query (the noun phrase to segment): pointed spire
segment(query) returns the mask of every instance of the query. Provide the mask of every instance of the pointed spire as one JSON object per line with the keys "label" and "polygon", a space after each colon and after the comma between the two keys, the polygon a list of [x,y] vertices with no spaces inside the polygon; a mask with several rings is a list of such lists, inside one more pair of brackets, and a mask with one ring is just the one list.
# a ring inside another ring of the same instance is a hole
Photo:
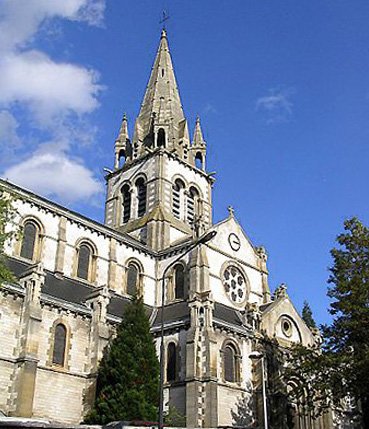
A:
{"label": "pointed spire", "polygon": [[198,115],[197,115],[196,119],[196,123],[194,133],[193,142],[193,146],[202,146],[206,145],[205,141],[204,140],[201,128],[200,119]]}
{"label": "pointed spire", "polygon": [[164,28],[161,33],[161,38],[156,56],[139,114],[136,121],[136,128],[141,129],[142,135],[138,136],[135,132],[134,142],[141,146],[144,140],[146,144],[155,144],[154,139],[157,132],[161,127],[165,131],[166,137],[166,141],[171,148],[178,143],[178,131],[179,123],[184,120],[184,115],[173,67],[172,61],[169,49],[166,30]]}
{"label": "pointed spire", "polygon": [[125,143],[128,138],[129,140],[128,129],[128,123],[126,115],[126,113],[124,113],[121,126],[119,132],[118,136],[116,140],[118,142]]}

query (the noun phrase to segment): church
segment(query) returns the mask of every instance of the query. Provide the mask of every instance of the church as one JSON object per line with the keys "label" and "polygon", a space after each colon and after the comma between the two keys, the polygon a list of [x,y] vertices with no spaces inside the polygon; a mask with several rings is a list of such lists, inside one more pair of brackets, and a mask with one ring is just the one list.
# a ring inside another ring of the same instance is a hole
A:
{"label": "church", "polygon": [[[121,320],[125,307],[134,294],[141,295],[147,308],[159,355],[162,320],[164,331],[164,405],[175,407],[186,419],[186,426],[210,428],[229,426],[263,425],[263,407],[261,399],[260,367],[251,354],[259,350],[264,336],[275,338],[282,349],[298,343],[308,346],[319,342],[319,334],[308,328],[294,307],[283,284],[272,295],[269,288],[266,250],[253,244],[241,227],[231,207],[227,218],[216,224],[212,222],[212,192],[215,180],[206,167],[207,147],[198,117],[194,130],[190,130],[182,107],[166,34],[163,30],[146,91],[130,137],[126,116],[122,121],[112,154],[114,166],[105,176],[107,186],[104,225],[4,180],[0,181],[2,196],[11,196],[16,212],[15,222],[22,231],[18,238],[8,242],[5,249],[10,267],[19,281],[2,285],[0,292],[0,409],[5,415],[42,418],[69,424],[81,422],[93,403],[97,370],[103,351]],[[297,404],[292,404],[294,427],[302,429],[334,428],[332,418],[328,414],[314,421],[301,412]],[[205,243],[200,238],[212,230],[215,236]]]}

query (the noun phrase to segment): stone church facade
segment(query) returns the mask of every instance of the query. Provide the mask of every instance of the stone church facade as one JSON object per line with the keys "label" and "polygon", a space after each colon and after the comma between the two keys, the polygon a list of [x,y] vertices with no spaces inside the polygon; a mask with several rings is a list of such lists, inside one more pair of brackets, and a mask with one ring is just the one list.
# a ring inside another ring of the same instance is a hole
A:
{"label": "stone church facade", "polygon": [[[17,212],[15,222],[21,227],[22,235],[6,244],[9,265],[19,280],[15,283],[2,285],[0,291],[0,408],[6,415],[47,418],[67,423],[79,423],[92,404],[97,367],[103,351],[120,320],[125,307],[135,293],[141,295],[147,308],[159,352],[161,311],[161,278],[165,268],[210,229],[218,233],[210,242],[197,246],[169,270],[165,286],[164,334],[165,356],[165,401],[186,416],[187,427],[210,427],[246,425],[242,418],[253,413],[250,398],[256,394],[257,367],[249,357],[258,348],[265,334],[276,339],[283,349],[295,342],[310,346],[317,341],[317,335],[309,330],[292,304],[283,286],[272,297],[268,285],[267,255],[265,249],[252,244],[236,219],[231,207],[227,218],[214,225],[212,221],[212,190],[215,178],[206,171],[206,145],[198,118],[191,138],[178,91],[166,34],[163,30],[146,92],[130,139],[127,121],[124,116],[116,142],[114,170],[106,174],[107,190],[104,225],[96,222],[6,181],[0,182],[3,195],[11,195]],[[295,409],[295,428],[333,428],[329,415],[314,422]]]}

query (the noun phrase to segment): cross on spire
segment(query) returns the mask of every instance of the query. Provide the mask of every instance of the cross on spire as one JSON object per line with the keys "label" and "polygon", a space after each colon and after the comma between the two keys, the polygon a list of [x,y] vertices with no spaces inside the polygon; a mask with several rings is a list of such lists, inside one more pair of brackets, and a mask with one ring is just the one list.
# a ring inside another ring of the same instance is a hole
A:
{"label": "cross on spire", "polygon": [[165,29],[165,22],[170,19],[170,17],[165,10],[163,10],[162,15],[162,17],[160,21],[158,22],[161,24],[163,24],[163,29]]}
{"label": "cross on spire", "polygon": [[233,206],[229,205],[231,206],[228,206],[228,210],[229,214],[230,217],[234,217],[234,210]]}

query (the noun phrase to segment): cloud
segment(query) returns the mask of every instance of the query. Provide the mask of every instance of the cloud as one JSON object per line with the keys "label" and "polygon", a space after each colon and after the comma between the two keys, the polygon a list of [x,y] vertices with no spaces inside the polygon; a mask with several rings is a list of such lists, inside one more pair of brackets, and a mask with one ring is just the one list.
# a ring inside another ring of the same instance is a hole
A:
{"label": "cloud", "polygon": [[4,110],[0,112],[0,148],[6,148],[9,150],[13,150],[16,148],[21,146],[21,140],[17,132],[19,125],[16,119],[9,111]]}
{"label": "cloud", "polygon": [[18,184],[44,196],[59,199],[67,203],[72,203],[80,201],[91,200],[96,194],[100,194],[104,191],[101,183],[94,178],[92,172],[79,162],[75,160],[68,158],[65,153],[36,153],[30,158],[20,163],[5,170],[4,175],[6,179]]}
{"label": "cloud", "polygon": [[17,103],[27,103],[39,124],[48,124],[57,115],[64,116],[71,113],[82,114],[92,112],[99,104],[96,98],[103,86],[97,84],[98,75],[95,71],[71,64],[65,63],[55,63],[46,55],[38,51],[29,51],[24,53],[10,54],[0,59],[0,104],[7,106]]}
{"label": "cloud", "polygon": [[[81,198],[90,200],[93,195],[101,192],[101,184],[94,178],[94,174],[73,156],[79,146],[84,146],[92,141],[97,128],[89,123],[88,115],[97,109],[99,105],[98,97],[103,89],[98,72],[82,65],[53,59],[47,52],[37,49],[38,38],[47,37],[47,33],[43,30],[54,23],[63,20],[85,22],[90,25],[102,25],[106,0],[2,0],[0,15],[0,106],[0,145],[3,153],[8,153],[14,148],[19,151],[17,159],[22,159],[17,165],[5,166],[4,176],[17,183],[49,197],[55,197],[64,202],[75,202]],[[24,125],[28,135],[24,138],[19,132],[18,123]],[[2,157],[1,162],[10,162],[11,157]],[[22,145],[22,138],[28,142]],[[32,130],[32,140],[29,136]]]}
{"label": "cloud", "polygon": [[269,90],[269,94],[265,96],[259,98],[256,102],[256,110],[264,113],[266,120],[267,124],[286,122],[290,119],[293,113],[293,104],[290,98],[295,92],[294,88],[288,87],[290,88],[273,88]]}

